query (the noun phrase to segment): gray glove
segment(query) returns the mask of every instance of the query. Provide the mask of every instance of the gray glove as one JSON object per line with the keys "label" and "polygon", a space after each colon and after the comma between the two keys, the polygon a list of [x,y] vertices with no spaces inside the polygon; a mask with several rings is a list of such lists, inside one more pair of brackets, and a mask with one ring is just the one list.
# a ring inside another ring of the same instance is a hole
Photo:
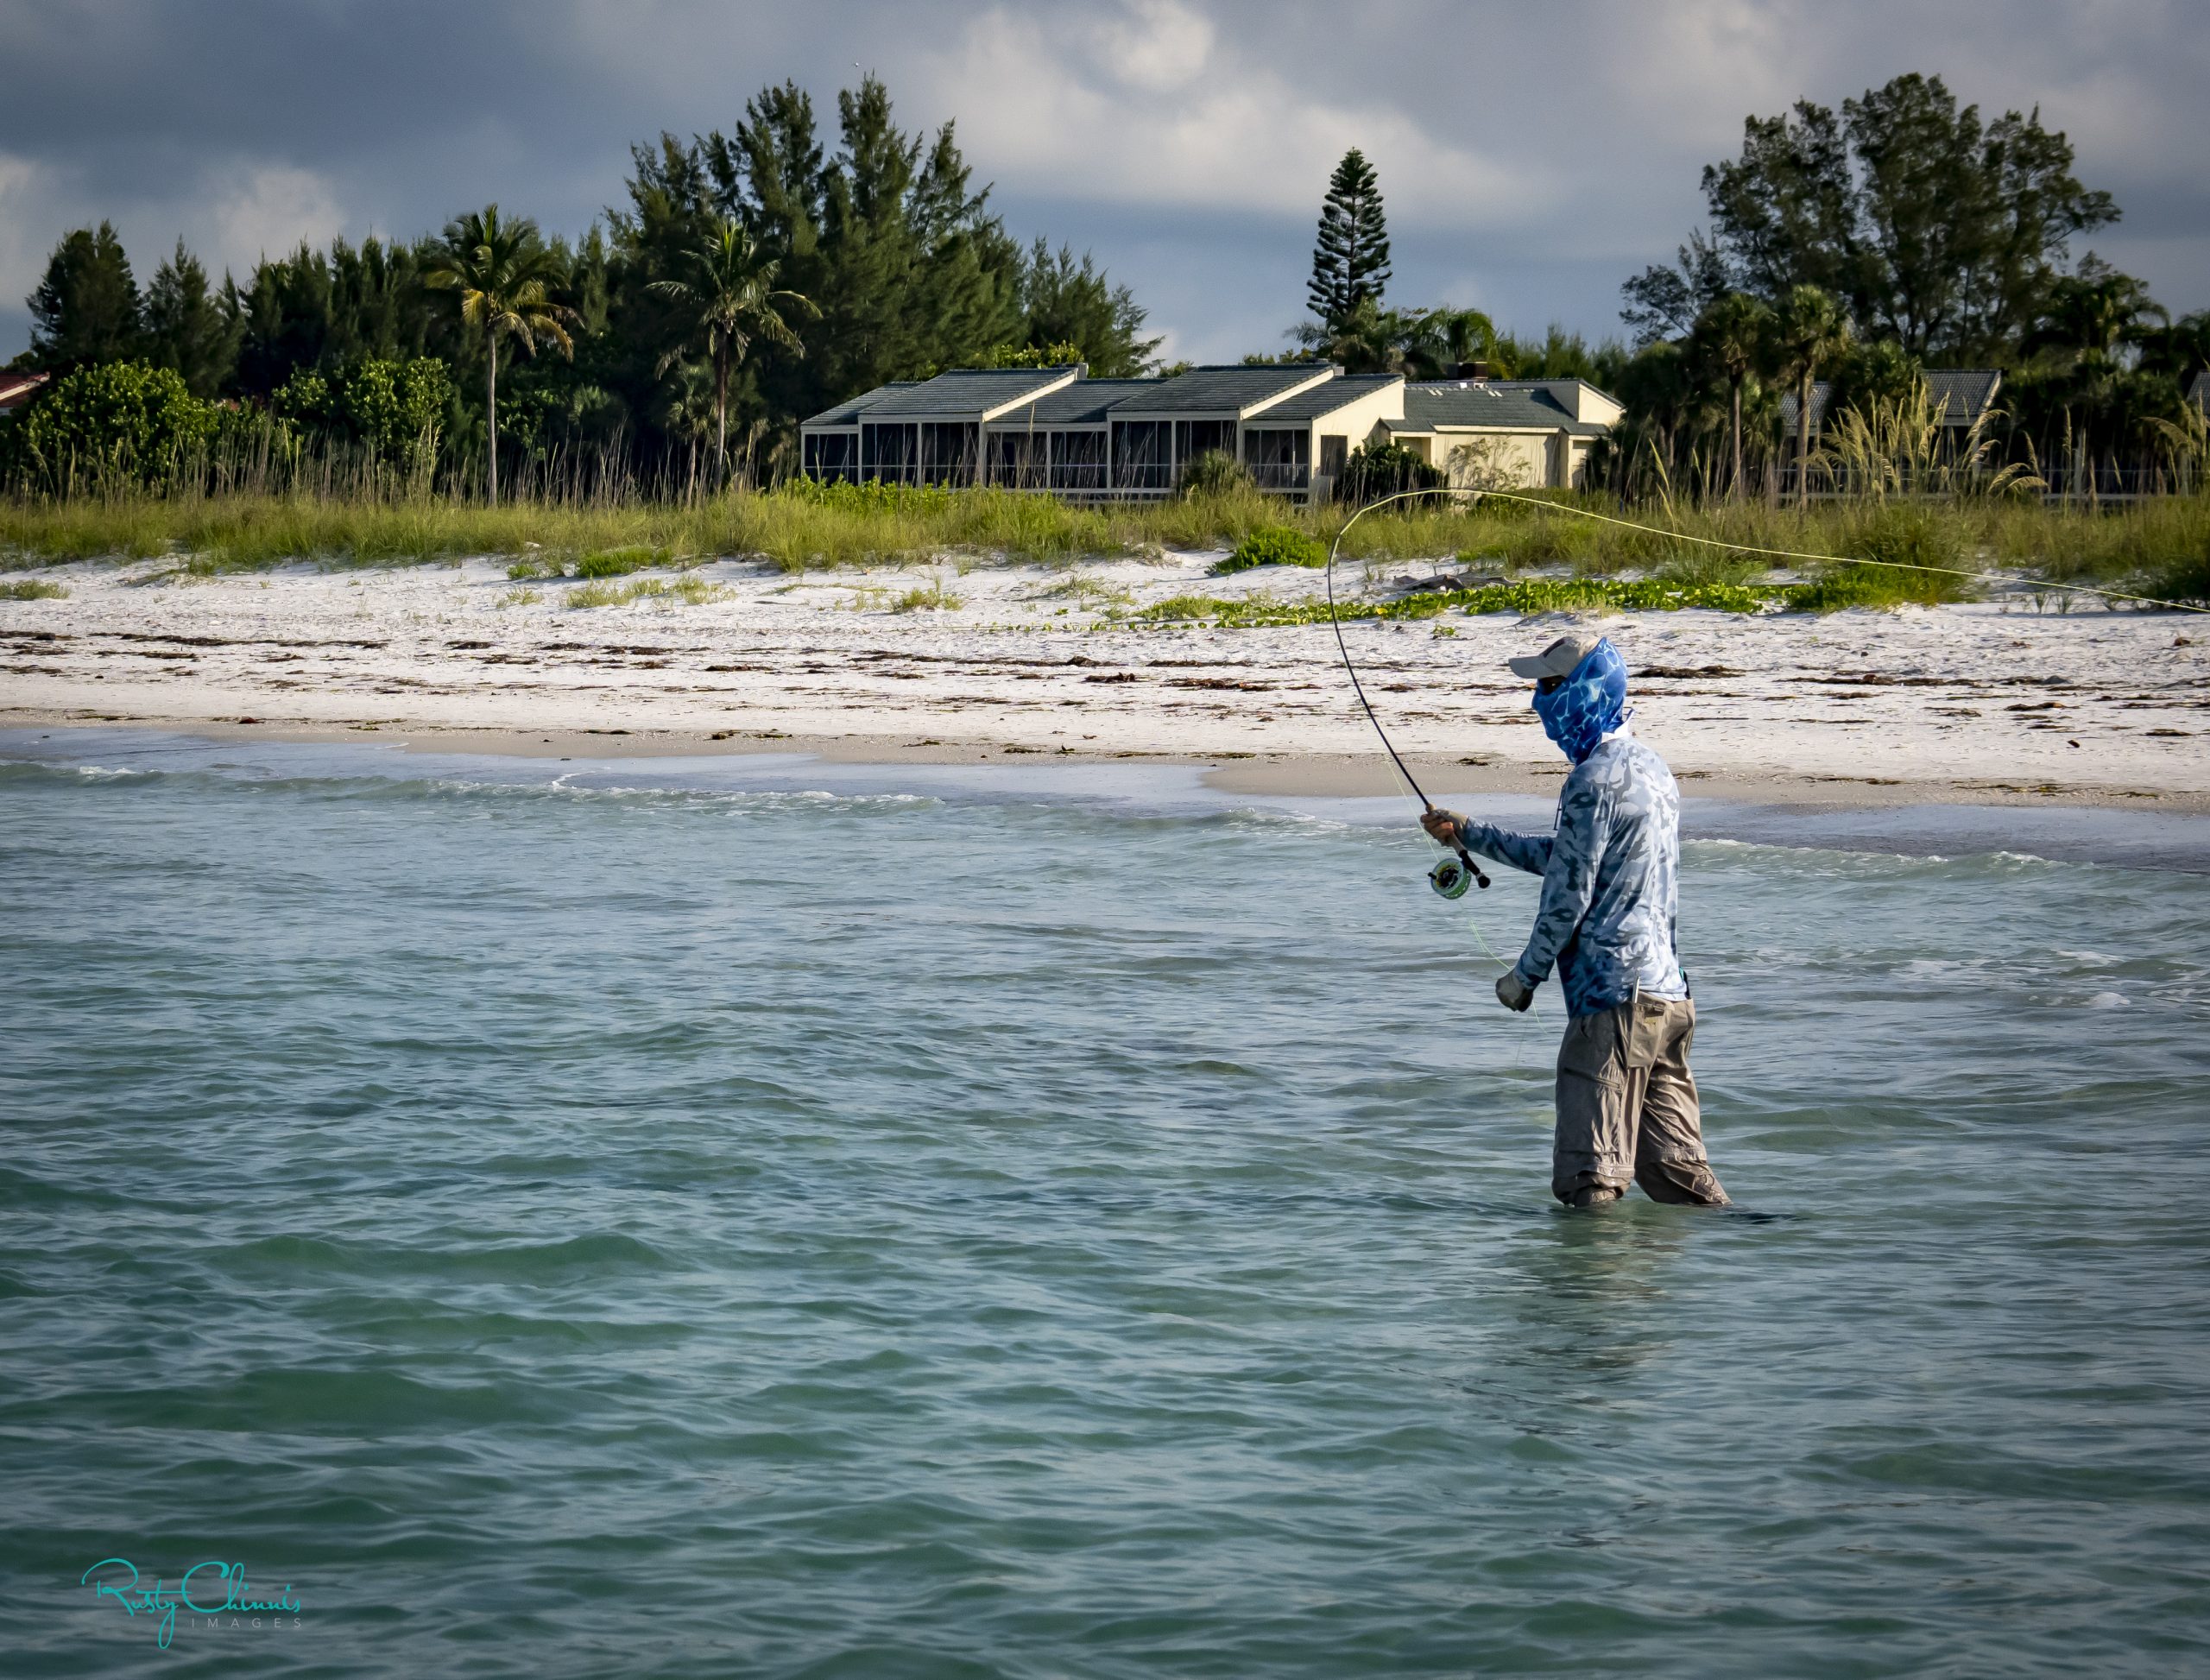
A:
{"label": "gray glove", "polygon": [[1512,969],[1499,977],[1495,984],[1495,990],[1499,1001],[1506,1008],[1514,1012],[1524,1012],[1530,1007],[1534,995],[1532,989],[1521,981],[1516,970]]}
{"label": "gray glove", "polygon": [[1432,808],[1423,813],[1420,820],[1424,827],[1432,838],[1447,846],[1460,843],[1468,820],[1459,813],[1438,808]]}

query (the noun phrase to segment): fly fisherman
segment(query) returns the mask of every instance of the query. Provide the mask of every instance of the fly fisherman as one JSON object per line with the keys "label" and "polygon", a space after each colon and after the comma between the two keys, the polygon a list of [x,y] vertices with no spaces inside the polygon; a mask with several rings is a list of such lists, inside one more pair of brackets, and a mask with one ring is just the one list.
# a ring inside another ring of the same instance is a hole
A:
{"label": "fly fisherman", "polygon": [[1695,1015],[1675,944],[1678,831],[1678,787],[1662,758],[1629,732],[1626,663],[1607,639],[1569,635],[1535,656],[1511,659],[1511,671],[1536,683],[1533,704],[1547,735],[1574,762],[1560,795],[1554,837],[1523,834],[1431,808],[1421,819],[1431,837],[1544,878],[1533,932],[1516,965],[1495,982],[1498,1000],[1514,1012],[1528,1009],[1535,988],[1557,966],[1569,1016],[1557,1064],[1552,1191],[1569,1207],[1597,1207],[1620,1198],[1631,1179],[1656,1202],[1721,1205],[1729,1200],[1709,1168],[1701,1134],[1698,1093],[1687,1063]]}

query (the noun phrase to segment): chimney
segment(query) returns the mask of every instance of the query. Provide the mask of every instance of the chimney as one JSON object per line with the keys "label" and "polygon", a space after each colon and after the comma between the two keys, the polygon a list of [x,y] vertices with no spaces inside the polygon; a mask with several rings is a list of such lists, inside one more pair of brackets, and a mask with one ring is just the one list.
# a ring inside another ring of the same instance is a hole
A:
{"label": "chimney", "polygon": [[1456,371],[1458,379],[1477,382],[1486,382],[1490,376],[1490,365],[1487,361],[1475,361],[1458,363]]}

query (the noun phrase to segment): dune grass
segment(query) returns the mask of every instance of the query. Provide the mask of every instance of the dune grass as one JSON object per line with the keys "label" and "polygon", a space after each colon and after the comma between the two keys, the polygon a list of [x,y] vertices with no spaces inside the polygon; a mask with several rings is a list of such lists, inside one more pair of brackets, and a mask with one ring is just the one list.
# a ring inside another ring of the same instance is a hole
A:
{"label": "dune grass", "polygon": [[[672,580],[654,578],[635,578],[624,584],[601,579],[586,582],[565,592],[561,603],[567,609],[629,605],[643,600],[652,600],[663,606],[705,604],[728,598],[735,592],[724,585],[716,585],[701,578],[687,575]],[[534,597],[536,591],[508,591],[509,597],[526,593]]]}
{"label": "dune grass", "polygon": [[19,601],[51,598],[66,598],[70,591],[64,586],[49,581],[35,579],[22,579],[0,584],[0,599]]}
{"label": "dune grass", "polygon": [[[1631,573],[1685,588],[1761,586],[1773,565],[1818,571],[1790,555],[2028,572],[2059,581],[2098,580],[2195,600],[2210,595],[2210,496],[2167,496],[2100,510],[1992,497],[1919,503],[1828,502],[1803,512],[1748,503],[1620,509],[1610,500],[1554,494],[1539,506],[1485,501],[1470,508],[1430,501],[1373,512],[1346,529],[1348,508],[1300,509],[1250,489],[1101,508],[1002,490],[797,485],[764,493],[740,491],[695,502],[520,502],[495,508],[445,498],[369,499],[246,494],[0,501],[0,569],[93,559],[165,560],[180,572],[209,575],[305,562],[332,567],[450,563],[470,557],[508,559],[516,581],[563,576],[593,581],[731,557],[763,560],[789,572],[997,560],[1068,565],[1089,558],[1154,557],[1165,551],[1231,551],[1273,532],[1324,546],[1338,538],[1348,559],[1455,562],[1508,578],[1535,566],[1595,580]],[[1970,585],[1924,574],[1888,572],[1897,600],[1955,599]],[[1738,553],[1687,539],[1707,538],[1781,553]],[[1876,596],[1869,572],[1844,591]],[[1632,518],[1650,529],[1607,523],[1596,515]]]}

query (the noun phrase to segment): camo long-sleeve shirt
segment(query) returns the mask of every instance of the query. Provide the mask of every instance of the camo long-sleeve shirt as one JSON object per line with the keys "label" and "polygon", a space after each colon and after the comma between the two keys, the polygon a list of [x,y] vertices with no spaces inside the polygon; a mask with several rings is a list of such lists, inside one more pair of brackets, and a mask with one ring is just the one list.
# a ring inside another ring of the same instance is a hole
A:
{"label": "camo long-sleeve shirt", "polygon": [[1462,832],[1467,847],[1502,864],[1543,876],[1544,885],[1533,931],[1515,971],[1531,988],[1556,967],[1570,1015],[1601,1014],[1626,1002],[1636,991],[1676,1000],[1689,995],[1675,945],[1679,799],[1676,783],[1661,757],[1623,730],[1607,736],[1563,784],[1554,835],[1531,835],[1469,822]]}

